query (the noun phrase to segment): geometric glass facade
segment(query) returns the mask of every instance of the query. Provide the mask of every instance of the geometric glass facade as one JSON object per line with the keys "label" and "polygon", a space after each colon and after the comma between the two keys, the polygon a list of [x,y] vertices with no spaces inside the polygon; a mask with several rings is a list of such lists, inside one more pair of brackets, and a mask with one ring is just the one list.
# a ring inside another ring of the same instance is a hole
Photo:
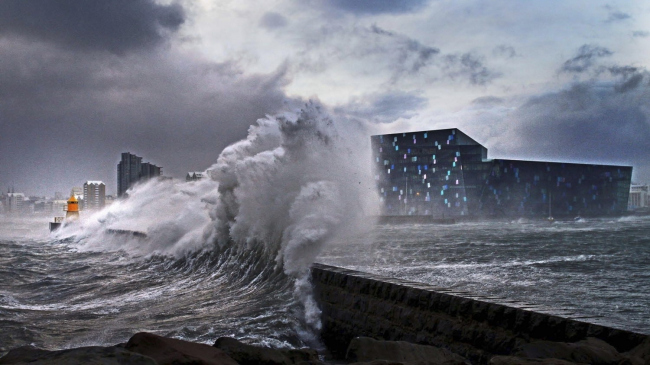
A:
{"label": "geometric glass facade", "polygon": [[632,166],[620,166],[497,159],[488,160],[486,148],[456,128],[372,136],[371,141],[377,183],[384,215],[429,215],[440,218],[465,216],[474,217],[546,217],[551,210],[553,216],[577,216],[620,215],[627,209]]}

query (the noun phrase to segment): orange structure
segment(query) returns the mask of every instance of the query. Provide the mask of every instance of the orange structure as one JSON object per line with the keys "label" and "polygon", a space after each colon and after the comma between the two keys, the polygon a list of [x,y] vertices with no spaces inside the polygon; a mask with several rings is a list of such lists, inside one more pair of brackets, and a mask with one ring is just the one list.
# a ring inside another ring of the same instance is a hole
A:
{"label": "orange structure", "polygon": [[69,199],[68,199],[67,203],[66,216],[66,220],[74,220],[79,218],[79,203],[73,193]]}

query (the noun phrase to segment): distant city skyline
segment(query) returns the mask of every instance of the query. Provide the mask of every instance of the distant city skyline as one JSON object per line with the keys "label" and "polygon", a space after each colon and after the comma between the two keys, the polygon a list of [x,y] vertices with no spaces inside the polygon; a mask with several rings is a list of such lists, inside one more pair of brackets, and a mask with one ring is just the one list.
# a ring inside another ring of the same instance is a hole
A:
{"label": "distant city skyline", "polygon": [[116,194],[115,165],[125,150],[165,167],[165,176],[183,179],[188,171],[203,171],[213,165],[223,148],[245,137],[249,126],[259,118],[297,108],[309,100],[321,103],[339,124],[360,119],[367,127],[367,135],[458,127],[490,149],[490,158],[563,161],[634,166],[633,182],[650,182],[650,5],[645,1],[559,0],[515,2],[501,0],[450,2],[425,0],[383,1],[340,0],[253,2],[225,2],[89,1],[57,0],[38,2],[8,0],[0,1],[0,46],[4,50],[0,65],[0,188],[14,186],[29,195],[51,195],[90,180],[105,181],[107,192]]}

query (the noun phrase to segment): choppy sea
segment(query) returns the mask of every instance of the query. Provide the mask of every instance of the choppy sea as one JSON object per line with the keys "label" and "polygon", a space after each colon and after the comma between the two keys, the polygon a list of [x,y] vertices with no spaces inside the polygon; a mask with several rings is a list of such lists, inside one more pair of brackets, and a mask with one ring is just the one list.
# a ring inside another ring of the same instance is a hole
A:
{"label": "choppy sea", "polygon": [[[211,344],[220,336],[233,336],[252,343],[289,347],[303,345],[305,339],[300,307],[294,297],[294,284],[275,264],[271,257],[261,252],[234,251],[227,247],[201,248],[179,256],[134,254],[121,250],[82,249],[74,238],[58,239],[49,235],[46,218],[23,219],[0,217],[0,354],[18,346],[29,344],[52,349],[92,345],[107,345],[123,342],[140,330]],[[504,297],[571,311],[593,317],[617,327],[650,334],[650,217],[626,217],[563,222],[502,221],[461,223],[448,225],[376,225],[357,237],[335,240],[326,245],[317,260],[323,263],[487,295]]]}

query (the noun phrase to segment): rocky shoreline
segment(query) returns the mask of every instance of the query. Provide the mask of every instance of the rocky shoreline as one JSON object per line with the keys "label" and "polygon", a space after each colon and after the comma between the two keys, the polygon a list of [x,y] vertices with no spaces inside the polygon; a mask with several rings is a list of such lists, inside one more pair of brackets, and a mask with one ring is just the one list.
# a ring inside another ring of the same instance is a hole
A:
{"label": "rocky shoreline", "polygon": [[[212,346],[159,336],[151,333],[142,332],[136,334],[126,343],[106,347],[96,346],[51,351],[25,346],[13,349],[0,359],[0,365],[16,364],[47,365],[51,364],[154,365],[322,365],[330,364],[405,365],[472,365],[470,361],[446,349],[400,341],[386,341],[363,337],[352,339],[343,359],[333,359],[312,349],[275,349],[245,344],[233,338],[221,337]],[[514,349],[511,354],[494,356],[489,360],[488,365],[542,364],[553,365],[591,364],[596,365],[650,365],[650,337],[627,353],[620,353],[613,347],[602,340],[591,338],[572,343],[545,341],[533,341]]]}

